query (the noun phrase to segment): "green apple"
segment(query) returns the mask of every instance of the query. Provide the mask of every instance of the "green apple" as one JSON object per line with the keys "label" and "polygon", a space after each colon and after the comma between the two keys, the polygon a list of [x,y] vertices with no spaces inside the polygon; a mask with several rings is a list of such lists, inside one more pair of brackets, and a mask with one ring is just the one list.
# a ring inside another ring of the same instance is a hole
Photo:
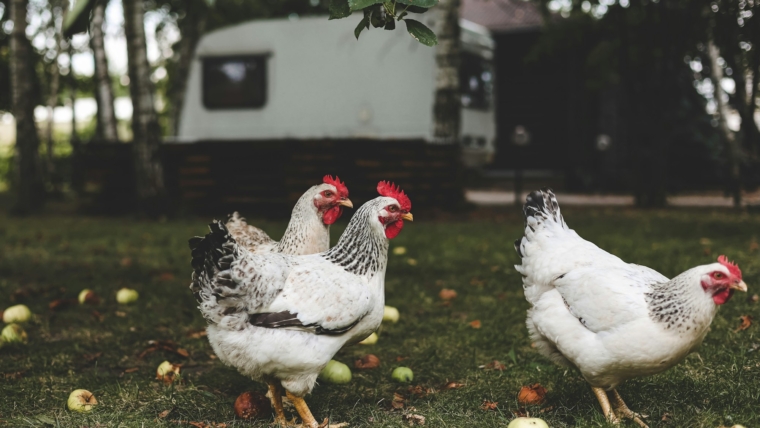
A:
{"label": "green apple", "polygon": [[168,361],[164,361],[158,366],[156,373],[156,378],[163,381],[167,384],[173,383],[175,379],[180,373],[181,365],[176,365]]}
{"label": "green apple", "polygon": [[21,326],[17,324],[8,324],[2,331],[0,335],[3,341],[8,344],[13,343],[22,343],[26,344],[28,342],[28,338],[27,334]]}
{"label": "green apple", "polygon": [[83,413],[92,411],[94,407],[98,403],[94,395],[89,391],[82,389],[76,389],[69,396],[67,403],[69,410]]}
{"label": "green apple", "polygon": [[135,290],[127,288],[123,288],[118,291],[116,297],[117,302],[123,304],[128,304],[136,301],[139,297],[139,293]]}
{"label": "green apple", "polygon": [[398,322],[400,315],[398,309],[394,307],[390,306],[384,306],[383,319],[384,322],[389,322],[394,323]]}
{"label": "green apple", "polygon": [[358,343],[362,345],[374,345],[378,340],[378,336],[376,333],[372,333],[372,334],[363,340],[359,342]]}
{"label": "green apple", "polygon": [[341,384],[349,383],[352,378],[352,373],[348,366],[338,361],[331,360],[319,374],[319,379],[323,380],[330,383]]}
{"label": "green apple", "polygon": [[8,324],[13,323],[23,323],[28,321],[31,317],[32,313],[26,305],[20,304],[9,307],[5,310],[3,314],[3,321]]}
{"label": "green apple", "polygon": [[99,303],[99,298],[95,292],[89,289],[85,289],[80,292],[78,296],[78,300],[80,304],[95,304]]}
{"label": "green apple", "polygon": [[548,424],[544,421],[542,419],[536,418],[519,417],[510,422],[507,428],[549,428]]}
{"label": "green apple", "polygon": [[392,379],[398,382],[407,383],[411,382],[413,379],[413,374],[412,370],[406,367],[398,367],[392,371]]}

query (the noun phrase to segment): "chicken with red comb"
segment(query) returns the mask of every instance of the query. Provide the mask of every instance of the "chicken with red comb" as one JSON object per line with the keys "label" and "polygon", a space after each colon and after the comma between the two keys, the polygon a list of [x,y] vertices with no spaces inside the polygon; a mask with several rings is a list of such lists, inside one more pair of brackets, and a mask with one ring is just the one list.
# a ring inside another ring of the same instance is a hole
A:
{"label": "chicken with red comb", "polygon": [[227,222],[226,227],[234,239],[242,246],[253,252],[274,252],[293,255],[312,254],[327,250],[330,242],[329,234],[330,226],[341,217],[344,207],[353,208],[352,203],[349,198],[348,187],[336,176],[324,175],[322,184],[313,186],[300,197],[293,209],[287,229],[279,242],[273,240],[264,231],[249,224],[236,212],[231,215]]}
{"label": "chicken with red comb", "polygon": [[207,338],[220,361],[234,367],[242,374],[268,384],[272,392],[275,421],[282,426],[288,425],[282,406],[281,396],[283,392],[291,399],[306,428],[320,427],[303,399],[313,388],[320,372],[343,346],[361,341],[378,329],[384,314],[384,288],[389,240],[399,233],[404,220],[412,220],[410,199],[395,186],[383,185],[380,196],[362,205],[353,216],[337,244],[328,251],[309,255],[254,253],[239,245],[220,221],[210,224],[210,234],[190,240],[193,271],[191,288],[199,304],[199,309],[208,323]]}
{"label": "chicken with red comb", "polygon": [[523,277],[524,294],[530,305],[526,322],[531,338],[539,352],[559,364],[577,368],[592,388],[607,419],[614,424],[621,418],[629,418],[642,427],[647,427],[640,417],[629,409],[615,389],[627,379],[659,373],[681,362],[701,344],[720,305],[726,303],[736,291],[747,291],[740,268],[721,255],[716,262],[692,268],[670,279],[648,267],[627,263],[582,238],[565,223],[554,193],[549,188],[530,193],[523,208],[525,219],[524,236],[514,242],[522,263],[514,267]]}

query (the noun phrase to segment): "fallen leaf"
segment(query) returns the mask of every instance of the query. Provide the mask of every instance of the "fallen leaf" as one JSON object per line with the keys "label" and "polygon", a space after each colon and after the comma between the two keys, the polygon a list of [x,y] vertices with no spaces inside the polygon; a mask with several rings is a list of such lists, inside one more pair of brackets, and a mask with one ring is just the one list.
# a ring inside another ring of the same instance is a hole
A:
{"label": "fallen leaf", "polygon": [[672,419],[670,414],[666,412],[664,413],[663,413],[661,417],[661,421],[666,421],[666,422]]}
{"label": "fallen leaf", "polygon": [[178,344],[176,342],[169,340],[149,340],[148,343],[148,347],[142,352],[138,355],[139,360],[143,358],[147,355],[151,353],[156,351],[161,350],[172,352],[185,358],[189,357],[189,352],[183,348],[179,348]]}
{"label": "fallen leaf", "polygon": [[59,299],[52,301],[49,305],[49,309],[53,311],[57,311],[62,310],[68,307],[77,303],[79,302],[75,299]]}
{"label": "fallen leaf", "polygon": [[407,262],[410,266],[416,266],[418,263],[417,259],[409,258],[408,257]]}
{"label": "fallen leaf", "polygon": [[740,317],[741,323],[737,329],[735,329],[735,332],[742,331],[748,329],[752,324],[753,317],[749,316],[750,315],[745,315]]}
{"label": "fallen leaf", "polygon": [[398,410],[404,408],[406,403],[406,398],[401,395],[397,393],[394,393],[394,396],[391,402],[391,406],[394,410]]}
{"label": "fallen leaf", "polygon": [[188,339],[189,338],[197,339],[199,338],[206,337],[207,333],[205,329],[203,330],[192,331],[187,334]]}
{"label": "fallen leaf", "polygon": [[158,416],[159,419],[163,419],[167,417],[171,412],[174,409],[167,409],[169,410],[165,410],[159,413]]}
{"label": "fallen leaf", "polygon": [[175,279],[175,275],[173,273],[167,272],[165,272],[160,274],[159,279],[161,281],[171,281]]}
{"label": "fallen leaf", "polygon": [[135,367],[131,368],[128,368],[124,370],[124,373],[131,373],[139,371],[139,368]]}
{"label": "fallen leaf", "polygon": [[379,358],[372,354],[368,354],[355,361],[355,368],[360,369],[373,369],[379,367],[380,363]]}
{"label": "fallen leaf", "polygon": [[8,379],[17,380],[22,378],[24,373],[25,372],[19,371],[18,372],[4,373],[2,375],[3,378]]}
{"label": "fallen leaf", "polygon": [[518,402],[522,405],[534,405],[542,403],[544,401],[547,390],[543,386],[538,383],[528,386],[523,386],[518,394]]}
{"label": "fallen leaf", "polygon": [[447,383],[441,387],[442,390],[446,390],[462,388],[466,385],[462,383],[453,382],[449,382]]}
{"label": "fallen leaf", "polygon": [[115,311],[115,315],[118,317],[126,317],[126,313],[121,311]]}
{"label": "fallen leaf", "polygon": [[102,322],[104,321],[105,317],[105,316],[98,311],[97,310],[93,310],[92,313],[92,315],[97,321]]}
{"label": "fallen leaf", "polygon": [[488,370],[497,370],[502,371],[506,369],[506,366],[498,361],[499,360],[493,360],[493,361],[485,365],[478,367]]}
{"label": "fallen leaf", "polygon": [[120,264],[121,267],[128,267],[132,266],[133,262],[131,258],[129,257],[125,257],[121,259]]}
{"label": "fallen leaf", "polygon": [[414,426],[417,425],[421,426],[425,425],[426,418],[423,416],[415,414],[407,414],[403,416],[403,420],[407,421],[410,426]]}
{"label": "fallen leaf", "polygon": [[469,323],[470,327],[474,328],[475,329],[480,329],[481,327],[481,321],[479,320],[475,320]]}
{"label": "fallen leaf", "polygon": [[481,409],[486,411],[497,410],[498,402],[493,402],[488,400],[484,400],[480,407]]}
{"label": "fallen leaf", "polygon": [[416,396],[421,397],[425,396],[429,394],[433,394],[435,391],[431,388],[425,388],[419,385],[415,385],[417,386],[412,386],[408,387],[407,391],[411,394]]}
{"label": "fallen leaf", "polygon": [[443,300],[449,300],[453,299],[457,297],[457,293],[455,290],[451,289],[442,289],[439,294],[439,297]]}
{"label": "fallen leaf", "polygon": [[550,406],[543,408],[539,410],[539,413],[543,413],[548,412],[554,409],[554,406]]}
{"label": "fallen leaf", "polygon": [[409,358],[408,357],[402,356],[397,356],[396,359],[397,362],[400,362],[405,360]]}

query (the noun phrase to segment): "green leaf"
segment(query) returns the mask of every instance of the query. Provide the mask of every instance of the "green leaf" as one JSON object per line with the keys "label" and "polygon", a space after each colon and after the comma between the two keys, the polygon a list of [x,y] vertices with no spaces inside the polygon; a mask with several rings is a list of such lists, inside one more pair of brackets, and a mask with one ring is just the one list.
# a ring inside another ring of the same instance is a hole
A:
{"label": "green leaf", "polygon": [[351,10],[355,11],[364,9],[373,5],[383,3],[383,0],[348,0],[348,4]]}
{"label": "green leaf", "polygon": [[365,28],[369,28],[369,15],[367,15],[361,20],[355,29],[354,32],[356,39],[358,40],[361,33]]}
{"label": "green leaf", "polygon": [[421,14],[426,12],[430,9],[428,8],[416,6],[407,6],[405,7],[404,8],[405,12],[419,14]]}
{"label": "green leaf", "polygon": [[416,6],[424,8],[429,8],[436,5],[438,2],[438,0],[396,0],[398,4],[402,4]]}
{"label": "green leaf", "polygon": [[341,19],[347,17],[351,15],[352,11],[349,5],[348,0],[330,0],[328,8],[329,12],[329,20],[337,19]]}
{"label": "green leaf", "polygon": [[370,19],[370,22],[374,28],[376,28],[383,27],[385,24],[385,20],[379,12],[375,11],[372,15]]}
{"label": "green leaf", "polygon": [[407,27],[407,30],[412,37],[421,43],[427,46],[433,46],[437,44],[437,38],[433,31],[419,21],[406,19],[404,21]]}
{"label": "green leaf", "polygon": [[393,19],[389,19],[391,20],[387,21],[384,27],[385,30],[394,30],[395,28],[395,22]]}

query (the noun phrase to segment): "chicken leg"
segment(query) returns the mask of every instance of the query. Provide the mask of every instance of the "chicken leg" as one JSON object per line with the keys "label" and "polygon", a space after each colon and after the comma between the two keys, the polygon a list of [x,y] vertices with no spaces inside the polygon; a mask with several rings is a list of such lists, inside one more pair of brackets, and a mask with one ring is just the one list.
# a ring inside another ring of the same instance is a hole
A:
{"label": "chicken leg", "polygon": [[648,425],[643,422],[638,415],[629,409],[615,388],[611,391],[612,397],[612,405],[618,417],[631,419],[642,428],[649,428]]}
{"label": "chicken leg", "polygon": [[601,406],[603,413],[609,422],[616,425],[619,424],[619,420],[614,411],[613,410],[606,392],[603,388],[593,387],[592,386],[592,390],[596,396]]}
{"label": "chicken leg", "polygon": [[283,427],[287,427],[288,423],[284,413],[282,401],[283,388],[278,382],[274,382],[272,383],[267,383],[271,397],[272,406],[275,412],[275,423]]}
{"label": "chicken leg", "polygon": [[323,428],[327,427],[334,428],[348,427],[348,423],[336,423],[338,424],[329,423],[329,419],[325,419],[322,424],[318,424],[308,407],[303,398],[294,395],[287,391],[286,390],[286,395],[293,403],[302,420],[302,427],[307,428]]}

